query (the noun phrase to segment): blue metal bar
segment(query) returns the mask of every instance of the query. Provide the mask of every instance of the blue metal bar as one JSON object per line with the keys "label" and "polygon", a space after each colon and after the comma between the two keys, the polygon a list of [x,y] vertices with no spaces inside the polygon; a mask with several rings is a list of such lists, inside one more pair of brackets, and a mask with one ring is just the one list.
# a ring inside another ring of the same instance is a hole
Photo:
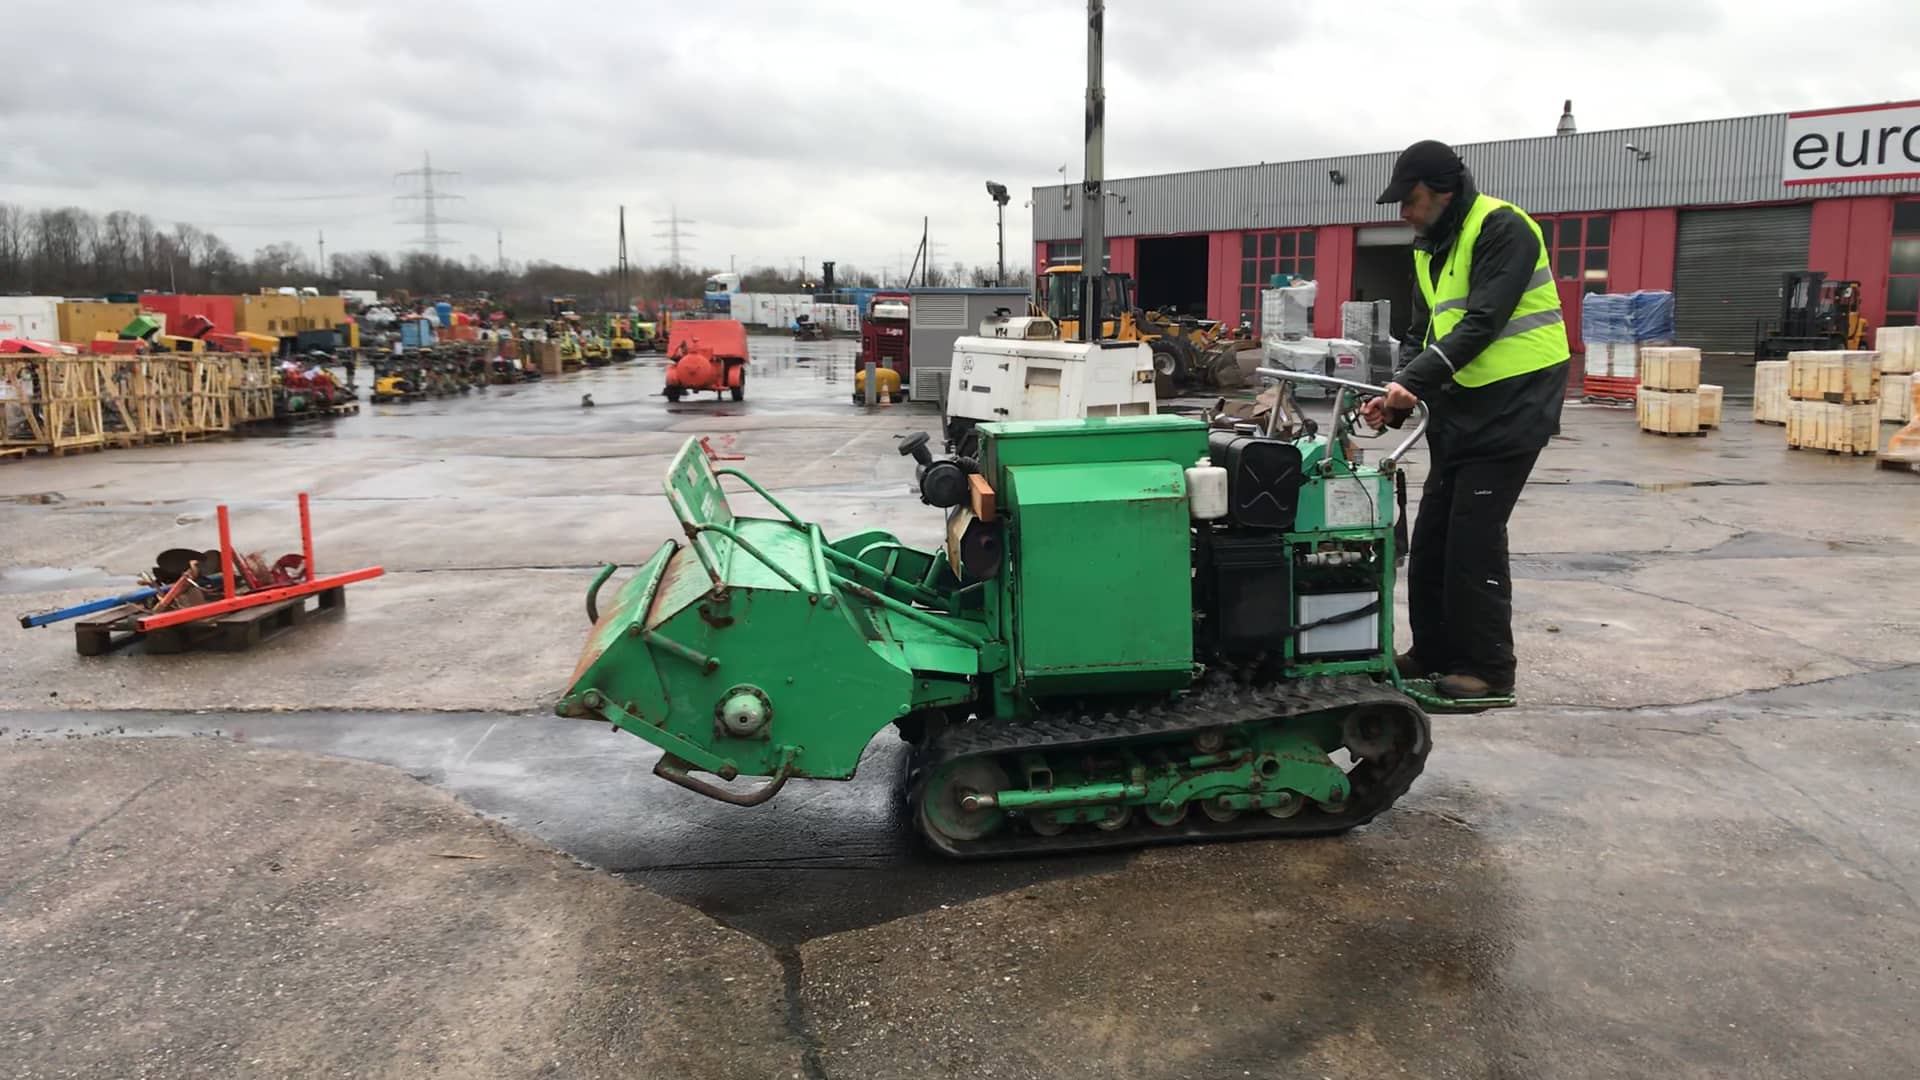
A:
{"label": "blue metal bar", "polygon": [[102,599],[31,615],[19,615],[20,625],[24,628],[36,627],[85,615],[152,598],[159,594],[159,589],[149,588],[120,596]]}

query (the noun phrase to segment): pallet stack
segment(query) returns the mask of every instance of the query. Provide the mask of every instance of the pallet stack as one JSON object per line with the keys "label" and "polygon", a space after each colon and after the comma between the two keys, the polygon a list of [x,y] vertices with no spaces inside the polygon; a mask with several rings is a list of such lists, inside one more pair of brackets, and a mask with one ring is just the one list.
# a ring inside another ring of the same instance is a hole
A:
{"label": "pallet stack", "polygon": [[1880,396],[1881,380],[1879,355],[1875,352],[1832,350],[1792,352],[1787,360],[1789,393],[1792,399],[1787,427],[1788,445],[1794,449],[1813,449],[1857,456],[1874,454],[1879,449]]}
{"label": "pallet stack", "polygon": [[0,459],[39,452],[60,454],[110,446],[131,447],[154,442],[179,442],[230,434],[238,424],[274,419],[274,358],[263,354],[89,354],[74,355],[0,354]]}
{"label": "pallet stack", "polygon": [[1636,409],[1640,431],[1671,436],[1704,436],[1706,426],[1718,426],[1718,398],[1713,402],[1711,425],[1703,424],[1700,375],[1700,350],[1688,347],[1650,346],[1639,349],[1640,383],[1636,397]]}
{"label": "pallet stack", "polygon": [[1581,332],[1584,354],[1583,399],[1590,402],[1626,404],[1630,401],[1637,403],[1645,351],[1673,342],[1673,293],[1666,291],[1640,291],[1628,294],[1583,294]]}
{"label": "pallet stack", "polygon": [[1784,361],[1761,361],[1754,364],[1753,417],[1755,422],[1785,426],[1790,418],[1789,363]]}

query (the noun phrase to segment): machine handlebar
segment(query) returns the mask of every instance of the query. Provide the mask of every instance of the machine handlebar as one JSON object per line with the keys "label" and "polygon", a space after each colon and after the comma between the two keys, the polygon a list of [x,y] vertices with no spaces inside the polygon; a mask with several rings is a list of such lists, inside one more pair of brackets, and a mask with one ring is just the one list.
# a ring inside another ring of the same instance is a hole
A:
{"label": "machine handlebar", "polygon": [[[1284,381],[1290,381],[1350,390],[1369,397],[1384,396],[1387,392],[1385,387],[1314,373],[1264,367],[1260,367],[1255,370],[1257,375]],[[1415,411],[1419,421],[1410,435],[1381,459],[1381,468],[1391,470],[1425,434],[1429,420],[1428,408],[1424,402],[1416,402]]]}

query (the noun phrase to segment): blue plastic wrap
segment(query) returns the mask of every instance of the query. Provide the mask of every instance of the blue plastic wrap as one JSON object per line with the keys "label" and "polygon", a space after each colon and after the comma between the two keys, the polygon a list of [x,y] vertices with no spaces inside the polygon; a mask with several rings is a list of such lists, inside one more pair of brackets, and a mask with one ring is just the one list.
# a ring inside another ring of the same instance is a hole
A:
{"label": "blue plastic wrap", "polygon": [[1621,344],[1669,344],[1674,338],[1673,294],[1668,291],[1643,290],[1628,294],[1593,293],[1583,294],[1581,337],[1586,345]]}
{"label": "blue plastic wrap", "polygon": [[1633,343],[1629,325],[1627,296],[1620,294],[1588,293],[1582,295],[1582,341],[1588,345]]}
{"label": "blue plastic wrap", "polygon": [[1628,325],[1634,344],[1670,344],[1674,339],[1674,298],[1670,291],[1642,290],[1628,295],[1627,311]]}

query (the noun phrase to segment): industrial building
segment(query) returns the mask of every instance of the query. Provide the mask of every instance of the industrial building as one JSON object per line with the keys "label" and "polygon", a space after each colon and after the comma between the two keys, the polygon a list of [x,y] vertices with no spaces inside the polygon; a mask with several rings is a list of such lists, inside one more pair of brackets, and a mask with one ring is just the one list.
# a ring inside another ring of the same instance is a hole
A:
{"label": "industrial building", "polygon": [[[1750,352],[1759,328],[1777,317],[1783,272],[1812,270],[1861,284],[1861,311],[1870,327],[1914,324],[1920,311],[1920,101],[1578,133],[1568,104],[1557,135],[1455,146],[1484,192],[1515,202],[1539,219],[1548,242],[1576,350],[1579,346],[1580,293],[1673,290],[1678,341],[1714,352]],[[1404,329],[1412,293],[1411,230],[1398,221],[1398,206],[1376,206],[1400,147],[1374,153],[1111,180],[1105,184],[1109,268],[1135,276],[1140,304],[1259,326],[1259,290],[1276,272],[1302,275],[1320,284],[1314,331],[1335,336],[1341,301],[1391,299],[1396,333]],[[1080,259],[1080,184],[1035,188],[1032,205],[1036,268]]]}

